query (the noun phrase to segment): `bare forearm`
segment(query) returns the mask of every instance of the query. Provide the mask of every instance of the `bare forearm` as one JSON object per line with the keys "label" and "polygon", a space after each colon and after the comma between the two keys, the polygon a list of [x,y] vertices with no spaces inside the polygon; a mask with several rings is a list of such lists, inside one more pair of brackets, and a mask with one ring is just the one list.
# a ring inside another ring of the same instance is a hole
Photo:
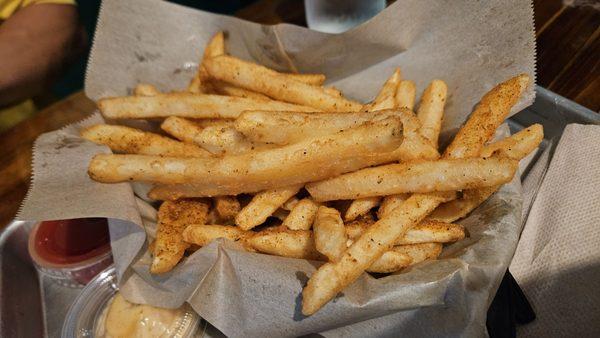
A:
{"label": "bare forearm", "polygon": [[48,4],[39,4],[30,6],[20,10],[0,26],[0,107],[15,103],[39,94],[43,89],[47,87],[68,61],[76,54],[80,52],[82,44],[82,36],[79,28],[77,12],[75,6]]}

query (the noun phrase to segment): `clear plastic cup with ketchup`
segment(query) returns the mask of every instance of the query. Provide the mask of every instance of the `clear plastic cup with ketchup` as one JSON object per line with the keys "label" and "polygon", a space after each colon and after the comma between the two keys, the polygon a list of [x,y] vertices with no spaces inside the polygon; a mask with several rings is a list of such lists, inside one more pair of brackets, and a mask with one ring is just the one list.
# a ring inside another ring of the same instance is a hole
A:
{"label": "clear plastic cup with ketchup", "polygon": [[38,270],[46,276],[65,286],[76,287],[83,287],[100,272],[112,264],[112,259],[107,218],[84,218],[76,219],[40,222],[32,230],[29,236],[28,248],[31,257]]}

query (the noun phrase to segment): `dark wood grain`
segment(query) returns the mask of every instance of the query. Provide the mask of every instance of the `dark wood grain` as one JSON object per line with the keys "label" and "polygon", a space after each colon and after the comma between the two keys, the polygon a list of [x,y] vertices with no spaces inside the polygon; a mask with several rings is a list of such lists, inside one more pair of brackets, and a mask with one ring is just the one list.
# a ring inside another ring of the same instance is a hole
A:
{"label": "dark wood grain", "polygon": [[43,110],[30,119],[26,120],[0,136],[0,181],[0,200],[4,202],[0,204],[0,227],[11,221],[17,211],[19,206],[27,191],[30,180],[32,147],[35,140],[40,134],[57,129],[69,124],[83,119],[96,109],[96,105],[81,92],[79,92]]}
{"label": "dark wood grain", "polygon": [[[537,60],[538,84],[546,87],[595,111],[600,110],[600,11],[588,6],[565,7],[562,0],[534,0],[535,23],[537,32]],[[86,117],[96,108],[94,103],[79,92],[45,109],[32,118],[23,122],[0,136],[0,199],[0,227],[9,222],[14,216],[28,188],[30,177],[31,147],[36,137],[45,132],[57,129]],[[273,24],[285,22],[301,25],[306,25],[303,2],[294,0],[261,0],[235,14],[241,18],[266,24]]]}

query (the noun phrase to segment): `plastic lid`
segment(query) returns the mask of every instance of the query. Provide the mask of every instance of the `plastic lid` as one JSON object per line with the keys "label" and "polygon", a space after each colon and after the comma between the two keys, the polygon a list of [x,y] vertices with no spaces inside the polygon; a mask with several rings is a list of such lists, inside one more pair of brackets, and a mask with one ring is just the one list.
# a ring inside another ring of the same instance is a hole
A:
{"label": "plastic lid", "polygon": [[[70,308],[63,325],[62,334],[62,338],[85,337],[96,337],[99,332],[103,333],[108,310],[118,291],[118,287],[114,267],[110,268],[102,272],[84,288]],[[169,337],[193,337],[198,329],[200,318],[187,304],[178,310],[177,316],[177,320],[173,321],[172,333]],[[144,320],[151,320],[151,318],[145,317]]]}

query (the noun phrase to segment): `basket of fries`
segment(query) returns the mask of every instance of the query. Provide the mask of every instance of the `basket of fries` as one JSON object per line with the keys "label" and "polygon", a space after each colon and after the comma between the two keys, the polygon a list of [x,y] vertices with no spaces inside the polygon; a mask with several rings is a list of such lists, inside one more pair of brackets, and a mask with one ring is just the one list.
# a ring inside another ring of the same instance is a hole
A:
{"label": "basket of fries", "polygon": [[[371,332],[373,324],[391,329],[400,322],[409,332],[431,332],[445,325],[448,333],[473,333],[484,328],[485,310],[515,249],[521,224],[518,162],[536,149],[544,137],[541,125],[533,125],[509,136],[503,122],[514,112],[531,102],[533,67],[530,52],[482,83],[487,89],[443,77],[411,78],[418,66],[405,72],[403,56],[383,62],[378,58],[371,73],[363,73],[370,92],[377,91],[371,101],[347,95],[357,92],[357,75],[354,65],[347,68],[352,75],[329,81],[325,73],[281,69],[281,62],[293,62],[265,47],[265,55],[279,55],[266,62],[239,51],[244,25],[253,25],[156,1],[147,8],[132,10],[137,3],[104,2],[86,85],[101,114],[36,141],[34,169],[37,175],[21,214],[23,218],[109,217],[111,240],[122,295],[135,302],[176,308],[186,301],[205,319],[228,335],[298,335],[353,327],[354,334]],[[101,52],[110,34],[126,23],[108,12],[131,18],[143,33],[151,25],[143,14],[164,7],[172,16],[200,16],[226,30],[211,28],[197,68],[189,70],[186,87],[177,89],[183,74],[173,72],[174,78],[148,83],[162,73],[138,60],[127,85],[118,80],[126,70],[115,72],[116,87],[131,87],[130,94],[97,85],[108,79],[100,70],[107,64],[108,55]],[[75,197],[59,192],[49,202],[39,191],[48,191],[44,182],[64,176],[80,190]],[[398,3],[367,25],[382,27],[392,13],[398,13]],[[67,205],[57,211],[40,210],[44,203]],[[444,324],[454,310],[462,319],[454,324]],[[277,29],[258,38],[257,44],[277,36]],[[432,328],[410,331],[412,326],[430,321]],[[78,145],[56,148],[67,140]]]}

